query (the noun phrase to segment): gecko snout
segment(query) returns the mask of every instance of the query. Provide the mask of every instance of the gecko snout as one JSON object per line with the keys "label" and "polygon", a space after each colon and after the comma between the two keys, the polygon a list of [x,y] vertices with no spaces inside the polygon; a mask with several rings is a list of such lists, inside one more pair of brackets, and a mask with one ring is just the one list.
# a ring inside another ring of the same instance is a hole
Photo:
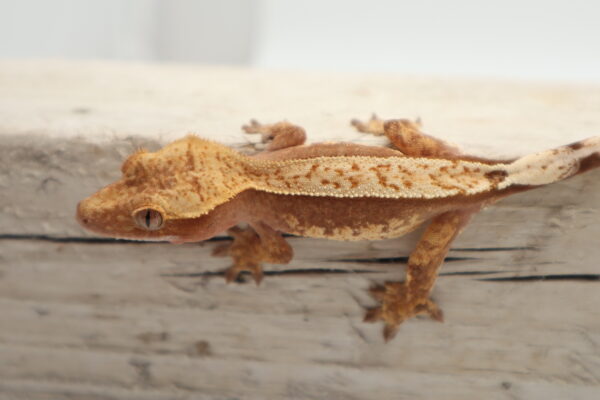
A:
{"label": "gecko snout", "polygon": [[[132,218],[129,209],[128,204],[123,205],[117,202],[109,203],[106,196],[102,196],[102,191],[79,202],[76,208],[76,219],[82,227],[96,234],[116,236],[125,238],[131,236],[131,232],[139,229]],[[151,215],[149,215],[151,222],[155,223]]]}
{"label": "gecko snout", "polygon": [[78,202],[76,210],[76,218],[80,225],[85,226],[89,223],[89,220],[85,217],[82,214],[82,202],[84,201],[79,201],[81,202]]}

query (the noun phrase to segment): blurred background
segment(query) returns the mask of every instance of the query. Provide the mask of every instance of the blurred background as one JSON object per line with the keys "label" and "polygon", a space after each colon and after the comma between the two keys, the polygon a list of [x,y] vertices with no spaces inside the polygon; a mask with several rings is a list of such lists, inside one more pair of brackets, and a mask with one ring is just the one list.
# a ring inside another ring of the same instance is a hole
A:
{"label": "blurred background", "polygon": [[581,82],[600,82],[600,2],[589,0],[515,0],[493,1],[465,0],[442,1],[428,0],[415,1],[307,0],[300,1],[274,0],[101,0],[0,0],[0,59],[42,58],[99,59],[243,65],[264,68],[377,72],[449,76],[469,76]]}

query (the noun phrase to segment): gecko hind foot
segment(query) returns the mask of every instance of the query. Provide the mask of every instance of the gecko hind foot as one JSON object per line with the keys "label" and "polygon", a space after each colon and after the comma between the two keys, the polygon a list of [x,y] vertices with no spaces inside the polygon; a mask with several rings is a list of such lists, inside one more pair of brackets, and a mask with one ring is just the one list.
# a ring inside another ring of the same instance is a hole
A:
{"label": "gecko hind foot", "polygon": [[396,124],[396,129],[400,131],[411,132],[418,132],[422,125],[421,119],[417,118],[416,120],[402,119],[392,120],[386,121],[377,117],[374,113],[366,123],[356,119],[351,120],[351,125],[355,127],[360,132],[370,134],[377,136],[385,135],[387,130],[391,129],[385,125],[387,123],[392,124]]}
{"label": "gecko hind foot", "polygon": [[272,125],[263,124],[259,123],[256,119],[251,119],[249,123],[242,126],[242,130],[248,134],[257,134],[259,133],[263,135],[263,141],[267,141],[271,133],[270,132]]}
{"label": "gecko hind foot", "polygon": [[404,282],[387,282],[382,285],[378,285],[372,286],[369,290],[372,297],[378,301],[381,305],[368,309],[364,317],[364,322],[376,322],[380,320],[385,323],[383,334],[385,340],[389,341],[396,335],[399,325],[404,321],[417,315],[423,314],[427,314],[434,320],[441,322],[443,321],[443,315],[442,311],[433,301],[428,298],[421,299],[410,296],[410,292]]}
{"label": "gecko hind foot", "polygon": [[267,144],[267,150],[272,151],[295,146],[302,145],[306,139],[306,134],[303,128],[292,124],[286,121],[283,121],[272,124],[262,124],[253,118],[249,124],[241,126],[245,133],[250,134],[261,134],[261,141],[263,144]]}

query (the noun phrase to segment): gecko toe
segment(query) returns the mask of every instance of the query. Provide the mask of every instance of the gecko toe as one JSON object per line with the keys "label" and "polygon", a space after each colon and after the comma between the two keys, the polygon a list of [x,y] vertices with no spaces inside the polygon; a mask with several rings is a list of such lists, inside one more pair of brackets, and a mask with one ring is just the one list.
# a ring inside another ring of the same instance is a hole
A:
{"label": "gecko toe", "polygon": [[360,132],[366,132],[366,124],[364,124],[361,120],[357,119],[352,119],[350,123],[353,126]]}
{"label": "gecko toe", "polygon": [[372,297],[379,302],[378,306],[367,309],[364,318],[364,322],[372,322],[383,321],[385,324],[383,332],[384,339],[387,341],[392,339],[395,335],[400,324],[409,319],[417,315],[424,314],[428,315],[434,320],[439,321],[443,321],[443,314],[440,308],[430,299],[421,297],[412,292],[405,282],[386,282],[382,285],[374,285],[369,290]]}
{"label": "gecko toe", "polygon": [[230,283],[236,281],[240,272],[239,270],[232,266],[226,270],[224,274],[226,283]]}
{"label": "gecko toe", "polygon": [[386,291],[384,285],[374,285],[369,288],[369,292],[372,297],[376,300],[381,302],[384,299]]}
{"label": "gecko toe", "polygon": [[250,272],[257,286],[262,282],[264,275],[262,268],[260,265],[257,265],[253,266]]}
{"label": "gecko toe", "polygon": [[249,123],[242,126],[242,130],[246,133],[251,134],[257,133],[261,133],[260,129],[262,125],[255,119],[251,119]]}
{"label": "gecko toe", "polygon": [[363,320],[365,322],[373,323],[378,321],[382,319],[381,307],[375,307],[366,310]]}
{"label": "gecko toe", "polygon": [[386,323],[383,329],[383,335],[385,342],[387,342],[393,339],[396,335],[399,329],[399,324],[392,324]]}
{"label": "gecko toe", "polygon": [[219,257],[225,257],[229,255],[229,252],[230,244],[222,244],[213,248],[212,253],[211,251],[212,256]]}
{"label": "gecko toe", "polygon": [[370,134],[378,136],[384,134],[384,122],[381,118],[380,120],[374,113],[368,121],[364,122],[358,119],[351,119],[351,125],[355,127],[359,132],[364,133]]}
{"label": "gecko toe", "polygon": [[225,279],[227,283],[236,282],[244,282],[244,279],[240,279],[240,277],[243,272],[247,272],[251,275],[257,286],[263,281],[264,275],[262,268],[259,264],[251,265],[245,264],[247,265],[234,265],[228,268],[225,272]]}
{"label": "gecko toe", "polygon": [[418,305],[415,309],[417,314],[427,314],[432,319],[439,322],[443,322],[444,318],[443,315],[443,311],[438,307],[436,303],[429,299],[423,304]]}

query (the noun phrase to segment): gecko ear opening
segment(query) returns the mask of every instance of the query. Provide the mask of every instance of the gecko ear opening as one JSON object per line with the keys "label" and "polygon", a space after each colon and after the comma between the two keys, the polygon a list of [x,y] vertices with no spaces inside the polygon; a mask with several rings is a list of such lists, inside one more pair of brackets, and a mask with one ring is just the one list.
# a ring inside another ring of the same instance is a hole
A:
{"label": "gecko ear opening", "polygon": [[153,231],[162,228],[165,219],[164,216],[164,212],[155,208],[146,207],[142,207],[135,210],[132,214],[132,216],[137,226],[145,230]]}

